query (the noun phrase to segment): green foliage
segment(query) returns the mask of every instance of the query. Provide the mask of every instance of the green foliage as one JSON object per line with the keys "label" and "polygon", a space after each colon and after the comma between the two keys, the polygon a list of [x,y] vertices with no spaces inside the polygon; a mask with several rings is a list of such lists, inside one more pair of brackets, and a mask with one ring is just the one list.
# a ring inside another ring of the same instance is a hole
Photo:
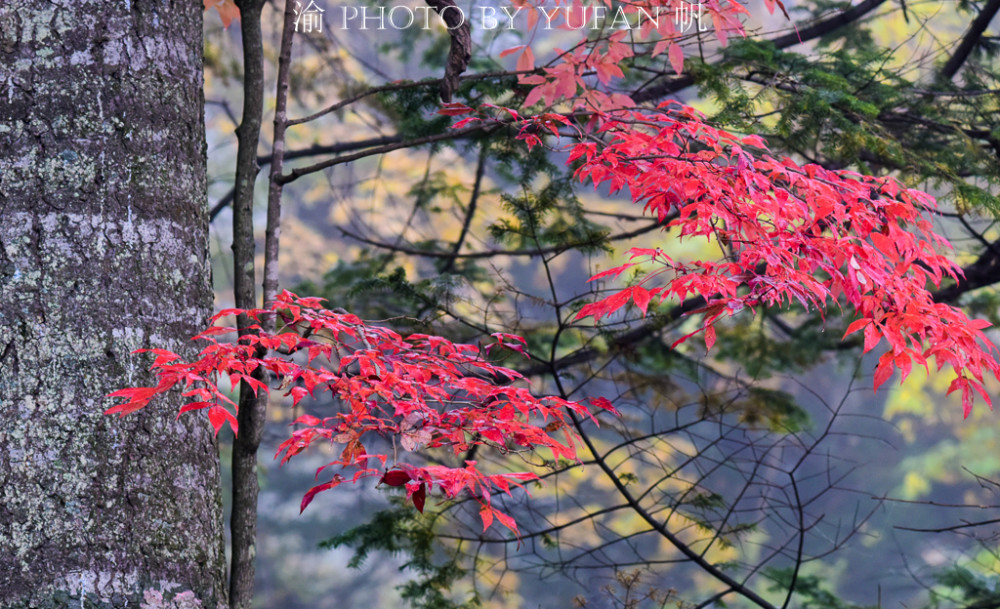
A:
{"label": "green foliage", "polygon": [[324,274],[321,286],[307,281],[295,287],[302,293],[315,294],[326,299],[329,307],[340,307],[373,318],[390,317],[412,312],[413,304],[421,302],[419,291],[405,279],[405,273],[401,268],[386,273],[384,268],[392,262],[392,254],[382,254],[370,255],[367,251],[352,262],[339,260],[335,266]]}
{"label": "green foliage", "polygon": [[740,413],[743,423],[749,427],[763,427],[771,431],[782,433],[795,433],[809,428],[810,424],[809,414],[799,406],[791,395],[782,391],[753,386],[748,389],[748,395],[734,404]]}
{"label": "green foliage", "polygon": [[[831,350],[835,349],[843,333],[834,330],[826,331],[825,324],[807,318],[795,328],[789,328],[786,334],[774,331],[772,322],[776,316],[775,312],[762,310],[756,317],[747,316],[733,319],[731,323],[717,325],[718,340],[716,358],[739,363],[753,379],[765,379],[777,374],[786,374],[807,369],[815,365]],[[797,319],[795,310],[778,312],[784,319]]]}
{"label": "green foliage", "polygon": [[939,586],[932,594],[932,600],[931,607],[936,609],[946,604],[950,605],[959,602],[967,608],[981,608],[994,607],[1000,605],[1000,578],[995,574],[988,576],[976,573],[964,567],[956,565],[946,569],[934,577]]}
{"label": "green foliage", "polygon": [[[460,283],[458,274],[443,274],[413,282],[408,279],[402,267],[392,266],[394,258],[393,253],[372,255],[366,251],[351,263],[340,259],[335,266],[324,274],[320,286],[308,281],[298,285],[295,289],[325,298],[329,308],[343,308],[369,319],[394,319],[394,326],[407,331],[426,332],[429,325],[436,315],[429,313],[446,304],[453,298],[453,293]],[[479,268],[466,269],[462,264],[456,264],[456,272],[474,278],[479,277]]]}
{"label": "green foliage", "polygon": [[995,326],[1000,325],[1000,290],[992,289],[982,289],[962,299],[963,308],[969,311],[971,316],[988,319]]}
{"label": "green foliage", "polygon": [[444,558],[445,550],[437,543],[434,531],[434,518],[421,515],[410,507],[401,505],[402,501],[397,501],[397,507],[377,512],[369,522],[320,543],[322,548],[352,547],[356,551],[349,563],[350,568],[359,568],[372,552],[386,552],[396,556],[404,556],[407,562],[400,569],[410,569],[417,576],[398,587],[403,599],[407,600],[414,609],[474,609],[481,606],[480,599],[474,590],[465,600],[456,600],[452,592],[453,586],[468,574],[454,554]]}
{"label": "green foliage", "polygon": [[[996,574],[985,576],[962,566],[955,565],[946,568],[933,576],[936,586],[931,592],[930,600],[926,607],[930,609],[959,606],[968,609],[984,609],[1000,605],[1000,578]],[[815,575],[798,573],[792,590],[792,583],[796,571],[792,568],[775,568],[766,570],[765,574],[773,582],[769,587],[769,591],[784,594],[791,589],[794,595],[792,606],[797,606],[803,609],[867,609],[843,600],[824,586],[821,578]]]}
{"label": "green foliage", "polygon": [[[863,172],[899,171],[914,180],[929,179],[948,188],[960,209],[985,208],[996,214],[1000,207],[990,188],[1000,183],[1000,172],[994,158],[998,139],[989,135],[997,128],[996,97],[977,95],[975,91],[996,87],[996,78],[967,74],[962,89],[946,83],[939,94],[928,94],[920,85],[890,68],[894,51],[877,46],[864,29],[847,28],[836,31],[841,42],[839,50],[810,55],[780,51],[771,42],[749,39],[735,41],[726,51],[724,61],[712,67],[701,66],[693,72],[704,94],[712,98],[720,108],[712,119],[731,128],[764,135],[771,145],[830,167],[856,166]],[[974,182],[965,180],[970,174],[981,178]]]}
{"label": "green foliage", "polygon": [[773,582],[769,587],[770,591],[784,594],[790,590],[798,601],[797,606],[803,609],[861,609],[861,607],[842,600],[824,586],[821,578],[815,575],[798,573],[796,577],[795,568],[775,568],[765,570],[765,575]]}
{"label": "green foliage", "polygon": [[585,252],[606,249],[605,240],[608,232],[605,228],[595,224],[584,216],[582,208],[565,179],[551,182],[536,191],[525,190],[519,195],[506,194],[502,196],[504,208],[511,216],[500,220],[490,227],[490,233],[494,240],[514,249],[531,249],[550,246],[572,248]]}
{"label": "green foliage", "polygon": [[446,132],[454,121],[451,117],[435,113],[440,106],[439,90],[434,86],[404,88],[399,90],[384,92],[377,95],[377,102],[383,112],[387,113],[395,125],[399,134],[406,139],[414,139]]}

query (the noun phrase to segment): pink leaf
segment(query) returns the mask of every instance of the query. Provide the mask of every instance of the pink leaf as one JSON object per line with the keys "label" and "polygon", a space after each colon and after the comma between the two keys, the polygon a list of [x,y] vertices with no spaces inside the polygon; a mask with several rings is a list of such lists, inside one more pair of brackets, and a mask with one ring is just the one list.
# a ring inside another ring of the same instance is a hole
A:
{"label": "pink leaf", "polygon": [[683,73],[684,55],[683,50],[681,46],[675,43],[671,43],[669,46],[668,55],[671,66],[675,72],[679,75]]}

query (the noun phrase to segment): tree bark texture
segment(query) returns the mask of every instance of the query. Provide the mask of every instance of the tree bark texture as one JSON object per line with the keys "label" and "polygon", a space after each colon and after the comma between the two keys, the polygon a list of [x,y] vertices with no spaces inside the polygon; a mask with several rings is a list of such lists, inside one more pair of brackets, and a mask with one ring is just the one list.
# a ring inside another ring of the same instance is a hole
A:
{"label": "tree bark texture", "polygon": [[188,338],[201,329],[212,307],[208,245],[202,77],[202,4],[189,0],[3,0],[0,4],[0,607],[140,607],[148,590],[162,591],[166,608],[177,594],[191,590],[201,607],[215,609],[226,600],[217,446],[206,420],[198,415],[174,416],[182,398],[179,392],[123,419],[102,415],[112,402],[102,397],[117,389],[155,384],[147,370],[152,358],[133,349],[161,347],[189,356],[196,347]]}

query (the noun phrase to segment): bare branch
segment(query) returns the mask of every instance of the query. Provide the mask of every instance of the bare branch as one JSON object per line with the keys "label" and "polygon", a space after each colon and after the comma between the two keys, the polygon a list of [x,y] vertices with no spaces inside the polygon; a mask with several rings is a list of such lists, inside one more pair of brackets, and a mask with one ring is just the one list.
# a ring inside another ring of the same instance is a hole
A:
{"label": "bare branch", "polygon": [[958,46],[941,70],[942,78],[949,81],[953,79],[968,58],[972,51],[981,39],[984,32],[1000,8],[1000,0],[990,0],[974,20]]}

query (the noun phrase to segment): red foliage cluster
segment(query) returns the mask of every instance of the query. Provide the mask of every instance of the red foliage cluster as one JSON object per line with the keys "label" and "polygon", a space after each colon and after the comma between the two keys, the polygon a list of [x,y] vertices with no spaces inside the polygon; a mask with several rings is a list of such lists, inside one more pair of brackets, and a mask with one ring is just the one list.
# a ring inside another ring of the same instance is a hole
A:
{"label": "red foliage cluster", "polygon": [[[927,216],[937,205],[927,193],[906,187],[891,176],[873,177],[846,170],[832,171],[814,164],[800,165],[787,158],[773,158],[760,136],[738,136],[708,124],[698,111],[672,101],[651,110],[590,111],[583,127],[557,112],[522,115],[515,110],[488,105],[477,109],[453,103],[440,112],[450,115],[473,114],[456,123],[456,127],[483,120],[513,124],[528,147],[542,144],[542,134],[563,135],[560,128],[579,141],[569,146],[569,163],[579,163],[575,176],[613,193],[623,191],[682,238],[701,236],[718,244],[720,253],[716,260],[677,261],[659,248],[632,248],[630,262],[595,275],[590,281],[617,276],[644,260],[659,267],[642,281],[583,307],[577,318],[608,316],[632,301],[645,315],[650,303],[700,296],[706,299],[701,327],[674,342],[674,347],[703,330],[709,350],[716,340],[715,321],[763,306],[781,307],[796,303],[825,314],[827,307],[845,302],[859,318],[848,327],[847,334],[864,329],[864,352],[872,350],[884,337],[890,348],[881,355],[873,377],[876,390],[898,369],[904,380],[916,362],[930,372],[928,360],[934,357],[938,371],[950,364],[956,375],[948,392],[960,391],[966,417],[977,393],[992,407],[983,375],[1000,376],[999,350],[985,337],[986,320],[970,320],[959,308],[936,302],[928,286],[939,286],[946,277],[958,282],[963,271],[939,251],[951,245],[935,231]],[[663,275],[665,284],[651,286]]]}
{"label": "red foliage cluster", "polygon": [[[457,456],[475,445],[489,445],[505,453],[545,448],[556,458],[577,459],[569,412],[591,416],[586,406],[555,397],[535,397],[523,386],[521,374],[490,362],[479,347],[419,333],[405,338],[387,328],[367,324],[354,315],[338,313],[322,308],[320,298],[300,298],[284,291],[270,309],[225,309],[212,318],[213,324],[225,317],[244,314],[257,323],[235,342],[220,342],[218,335],[236,332],[234,327],[213,326],[194,338],[210,342],[191,363],[174,353],[160,349],[140,350],[157,355],[151,368],[160,380],[156,387],[123,389],[109,395],[129,400],[106,411],[125,415],[145,407],[154,397],[179,387],[190,401],[178,413],[204,409],[217,433],[227,421],[237,433],[236,404],[217,384],[224,378],[235,388],[243,380],[256,392],[271,392],[271,384],[250,376],[260,368],[296,406],[307,395],[315,398],[327,391],[342,408],[330,417],[300,416],[290,438],[278,447],[282,464],[318,439],[343,446],[338,458],[318,469],[317,475],[334,466],[356,470],[349,478],[340,472],[306,492],[300,508],[305,509],[316,494],[349,481],[376,476],[388,486],[406,486],[408,496],[421,512],[428,491],[437,488],[450,499],[466,491],[479,502],[484,529],[495,520],[517,533],[513,519],[494,508],[490,496],[538,477],[532,473],[483,474],[472,460],[459,468],[411,465],[399,461],[399,448],[407,452],[425,448],[449,447]],[[524,339],[508,334],[498,334],[485,351],[501,348],[524,352]],[[368,452],[366,436],[379,436],[392,443],[392,454]],[[264,331],[259,323],[268,315],[276,315],[283,329],[273,334]],[[592,401],[599,408],[612,409],[606,400]]]}
{"label": "red foliage cluster", "polygon": [[[898,369],[905,380],[915,362],[929,371],[928,359],[934,357],[938,370],[949,364],[957,375],[948,392],[960,391],[966,417],[977,393],[991,406],[983,375],[1000,376],[999,351],[981,332],[990,323],[971,319],[955,307],[935,302],[928,286],[939,286],[944,277],[959,280],[961,268],[937,252],[951,246],[934,231],[926,215],[936,205],[931,195],[908,188],[891,177],[874,177],[773,158],[759,136],[737,136],[708,124],[699,112],[671,100],[652,110],[634,110],[636,104],[623,94],[598,90],[623,76],[618,63],[652,42],[652,57],[664,51],[677,74],[684,68],[679,34],[670,19],[651,20],[648,16],[678,6],[671,0],[641,0],[626,4],[621,24],[612,18],[610,35],[585,39],[538,70],[529,46],[511,48],[500,55],[520,51],[518,70],[535,70],[519,77],[519,83],[530,87],[524,106],[562,104],[568,113],[541,112],[533,116],[507,108],[486,107],[476,110],[456,104],[444,110],[451,115],[474,114],[457,124],[490,119],[500,109],[503,122],[514,122],[528,148],[542,144],[541,134],[572,135],[570,163],[578,162],[577,177],[615,192],[623,190],[678,233],[680,237],[703,236],[720,244],[718,260],[676,261],[659,248],[631,250],[631,261],[591,278],[618,276],[639,261],[653,262],[659,268],[640,282],[584,307],[577,318],[607,316],[633,301],[645,314],[651,302],[700,296],[707,300],[700,329],[674,342],[675,346],[702,330],[709,350],[715,342],[715,321],[760,306],[786,306],[794,302],[824,313],[829,305],[846,302],[859,318],[848,327],[847,334],[863,330],[865,353],[885,338],[890,348],[881,355],[873,377],[876,390]],[[702,4],[716,37],[724,47],[730,34],[745,34],[738,18],[746,9],[726,0],[713,0]],[[578,0],[555,0],[566,29],[584,7]],[[786,9],[780,0],[764,0],[769,11]],[[537,6],[533,0],[513,0],[516,6]],[[626,24],[625,15],[642,25],[636,29]],[[568,119],[586,117],[580,126]]]}
{"label": "red foliage cluster", "polygon": [[573,145],[570,162],[579,160],[578,177],[617,191],[625,189],[634,201],[662,220],[677,215],[666,224],[682,237],[703,236],[719,244],[720,256],[715,260],[677,261],[659,249],[631,249],[631,261],[590,279],[619,275],[639,261],[649,261],[659,267],[640,282],[584,307],[578,316],[599,318],[613,313],[632,300],[645,314],[650,302],[701,296],[707,300],[700,329],[678,340],[675,345],[704,329],[707,348],[715,343],[714,323],[722,317],[763,306],[781,307],[794,303],[823,312],[832,304],[847,303],[860,318],[849,326],[847,335],[863,329],[865,353],[885,338],[890,348],[880,357],[873,379],[876,390],[897,368],[905,379],[915,362],[929,370],[928,359],[934,357],[938,370],[949,364],[957,375],[948,392],[960,390],[966,417],[971,409],[975,391],[990,405],[983,374],[999,376],[998,349],[981,332],[990,323],[971,319],[954,306],[935,302],[928,286],[939,286],[945,277],[959,280],[961,268],[937,251],[951,246],[935,232],[926,215],[936,204],[931,195],[905,187],[892,177],[874,177],[773,158],[758,136],[739,137],[705,123],[696,110],[671,102],[657,112],[637,111],[602,115],[599,130],[608,140],[599,148],[594,142]]}

